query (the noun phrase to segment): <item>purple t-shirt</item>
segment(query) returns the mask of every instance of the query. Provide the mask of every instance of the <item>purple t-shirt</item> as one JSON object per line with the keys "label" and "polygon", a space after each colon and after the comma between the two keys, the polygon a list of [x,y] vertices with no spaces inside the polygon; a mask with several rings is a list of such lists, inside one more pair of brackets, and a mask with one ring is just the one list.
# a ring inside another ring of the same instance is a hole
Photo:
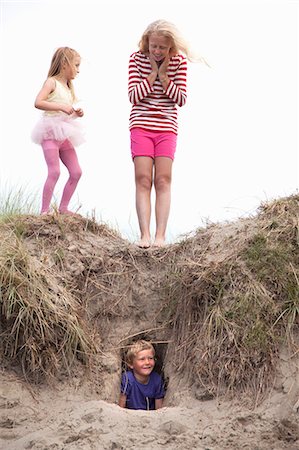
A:
{"label": "purple t-shirt", "polygon": [[159,399],[164,398],[165,394],[162,378],[158,373],[154,372],[150,374],[148,383],[144,384],[140,383],[135,377],[133,371],[127,371],[122,375],[121,386],[121,393],[126,394],[126,408],[130,409],[143,410],[155,410],[155,399]]}

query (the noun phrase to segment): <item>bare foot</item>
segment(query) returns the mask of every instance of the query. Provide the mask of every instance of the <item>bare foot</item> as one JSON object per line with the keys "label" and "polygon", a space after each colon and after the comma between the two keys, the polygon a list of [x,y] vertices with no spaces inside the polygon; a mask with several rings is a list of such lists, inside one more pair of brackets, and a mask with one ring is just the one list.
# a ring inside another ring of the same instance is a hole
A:
{"label": "bare foot", "polygon": [[59,214],[66,215],[75,215],[77,214],[69,210],[59,210]]}
{"label": "bare foot", "polygon": [[141,238],[136,244],[138,247],[144,249],[148,249],[150,247],[151,243],[150,244],[150,239],[146,238]]}
{"label": "bare foot", "polygon": [[165,240],[166,239],[159,238],[155,238],[155,240],[153,244],[153,247],[164,247],[166,245]]}

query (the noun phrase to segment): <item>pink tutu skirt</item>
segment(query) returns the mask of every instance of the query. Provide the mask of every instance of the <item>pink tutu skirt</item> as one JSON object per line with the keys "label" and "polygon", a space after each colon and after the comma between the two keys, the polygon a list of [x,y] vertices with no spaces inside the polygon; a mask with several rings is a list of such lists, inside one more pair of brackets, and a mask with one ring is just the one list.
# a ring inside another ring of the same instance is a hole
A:
{"label": "pink tutu skirt", "polygon": [[33,142],[37,144],[41,144],[43,140],[52,140],[63,141],[67,139],[72,143],[74,147],[78,146],[85,142],[83,130],[81,125],[76,118],[71,117],[64,114],[60,114],[58,115],[43,115],[37,123],[32,131],[31,136]]}

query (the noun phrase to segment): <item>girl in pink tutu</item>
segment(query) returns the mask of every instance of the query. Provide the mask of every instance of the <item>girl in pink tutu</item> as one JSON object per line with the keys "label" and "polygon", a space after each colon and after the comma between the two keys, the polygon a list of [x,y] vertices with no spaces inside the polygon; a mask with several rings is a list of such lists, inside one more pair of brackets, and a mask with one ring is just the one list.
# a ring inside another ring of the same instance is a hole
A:
{"label": "girl in pink tutu", "polygon": [[76,119],[82,117],[84,113],[82,109],[74,109],[74,104],[76,100],[72,81],[79,72],[81,59],[79,54],[71,48],[67,47],[61,47],[56,50],[52,58],[51,65],[48,73],[48,77],[37,96],[35,102],[35,107],[44,111],[43,115],[36,125],[32,132],[32,139],[34,143],[41,144],[48,169],[48,175],[43,190],[41,214],[48,214],[50,211],[50,204],[55,186],[60,175],[60,159],[69,171],[69,178],[64,188],[61,201],[59,207],[59,212],[63,214],[73,214],[68,210],[68,206],[82,173],[74,147],[79,145],[84,142],[83,133],[80,125]]}

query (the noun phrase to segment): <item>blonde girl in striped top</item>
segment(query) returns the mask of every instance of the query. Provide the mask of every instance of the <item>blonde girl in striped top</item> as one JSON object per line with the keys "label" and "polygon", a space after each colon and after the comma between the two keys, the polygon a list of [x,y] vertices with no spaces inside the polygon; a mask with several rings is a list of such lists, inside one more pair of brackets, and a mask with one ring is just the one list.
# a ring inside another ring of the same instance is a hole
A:
{"label": "blonde girl in striped top", "polygon": [[[135,170],[136,198],[136,207],[140,230],[140,239],[137,244],[140,248],[160,247],[165,245],[166,230],[170,209],[172,168],[176,148],[178,128],[177,117],[177,106],[181,107],[185,104],[187,96],[187,60],[193,60],[187,45],[173,24],[164,20],[157,20],[149,25],[144,32],[139,43],[139,50],[130,55],[129,66],[128,93],[132,106],[129,123],[131,142],[131,153]],[[154,185],[156,196],[155,207],[156,229],[153,244],[150,233],[151,205],[151,191]]]}

